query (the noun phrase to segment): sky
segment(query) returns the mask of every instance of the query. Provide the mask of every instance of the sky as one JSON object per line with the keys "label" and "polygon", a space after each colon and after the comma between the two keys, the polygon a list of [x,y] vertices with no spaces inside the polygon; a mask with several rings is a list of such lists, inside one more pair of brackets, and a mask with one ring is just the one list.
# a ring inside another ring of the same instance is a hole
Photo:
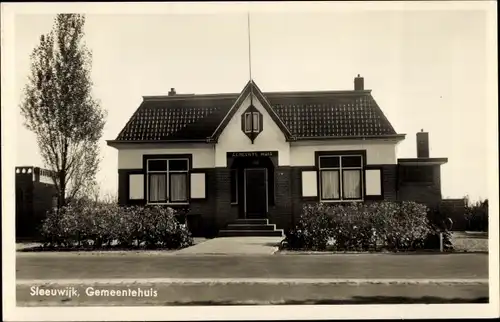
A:
{"label": "sky", "polygon": [[[359,74],[365,78],[365,89],[372,89],[372,94],[398,133],[407,134],[406,140],[399,145],[398,158],[416,157],[415,133],[423,129],[430,134],[430,157],[449,157],[449,162],[442,167],[442,197],[458,198],[468,195],[473,199],[488,198],[488,152],[486,123],[489,109],[496,108],[487,100],[488,60],[486,13],[480,10],[414,10],[340,11],[331,10],[322,12],[253,12],[250,16],[252,77],[263,91],[352,90],[354,77]],[[94,84],[94,96],[109,113],[101,144],[102,164],[97,178],[103,193],[117,194],[117,150],[107,146],[105,140],[114,139],[137,108],[145,95],[164,95],[173,87],[180,93],[216,93],[241,92],[249,77],[247,13],[243,12],[230,13],[190,14],[87,14],[84,40],[93,53],[92,77]],[[54,14],[17,14],[14,19],[14,44],[15,98],[18,105],[21,100],[21,91],[26,82],[30,65],[29,55],[37,44],[41,34],[49,31],[53,23]],[[22,117],[17,113],[17,141],[23,147],[16,150],[16,165],[30,165],[43,166],[34,135],[24,128]]]}

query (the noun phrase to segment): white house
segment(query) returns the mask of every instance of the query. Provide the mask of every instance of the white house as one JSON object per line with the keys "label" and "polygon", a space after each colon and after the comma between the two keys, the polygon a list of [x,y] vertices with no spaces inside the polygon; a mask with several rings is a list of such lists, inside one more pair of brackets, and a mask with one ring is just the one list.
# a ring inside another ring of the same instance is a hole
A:
{"label": "white house", "polygon": [[[167,96],[147,96],[115,140],[108,141],[108,145],[118,149],[119,204],[161,205],[189,209],[188,214],[204,234],[247,235],[270,235],[283,233],[273,228],[289,229],[300,214],[303,204],[309,202],[339,203],[344,202],[363,202],[373,200],[414,200],[432,205],[441,201],[440,165],[447,162],[447,158],[429,158],[428,133],[417,133],[417,159],[397,159],[396,147],[406,136],[396,132],[368,90],[364,90],[364,79],[358,75],[354,81],[354,91],[263,92],[250,80],[241,92],[234,94],[187,95],[177,94],[173,88]],[[249,223],[268,223],[258,229]]]}

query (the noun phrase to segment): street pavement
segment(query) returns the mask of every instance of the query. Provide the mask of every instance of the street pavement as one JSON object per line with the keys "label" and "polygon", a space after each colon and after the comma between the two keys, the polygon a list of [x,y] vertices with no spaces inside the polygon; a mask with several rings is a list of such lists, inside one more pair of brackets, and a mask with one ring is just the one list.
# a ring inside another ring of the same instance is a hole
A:
{"label": "street pavement", "polygon": [[[488,254],[340,254],[318,255],[314,254],[228,255],[174,254],[170,252],[118,253],[26,253],[18,252],[16,267],[17,306],[165,305],[282,304],[342,304],[433,303],[483,303],[488,301]],[[89,289],[118,290],[154,290],[157,296],[143,296],[129,295],[98,296],[86,294]],[[37,287],[43,289],[75,289],[80,296],[70,296],[62,292],[57,296],[45,296],[33,293]]]}
{"label": "street pavement", "polygon": [[16,278],[25,280],[34,279],[52,280],[56,279],[123,278],[294,278],[315,278],[358,279],[362,278],[419,279],[460,278],[466,279],[488,278],[488,254],[344,254],[322,255],[196,255],[155,256],[138,253],[132,254],[101,254],[97,255],[82,253],[78,255],[59,253],[17,253]]}

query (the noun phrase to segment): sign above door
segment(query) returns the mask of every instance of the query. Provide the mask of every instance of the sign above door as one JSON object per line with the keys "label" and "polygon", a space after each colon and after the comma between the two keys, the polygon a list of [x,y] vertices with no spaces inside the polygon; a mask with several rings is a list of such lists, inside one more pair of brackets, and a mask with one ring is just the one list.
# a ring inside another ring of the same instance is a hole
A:
{"label": "sign above door", "polygon": [[277,157],[278,155],[278,151],[252,151],[248,152],[227,152],[227,157],[229,158],[242,157]]}

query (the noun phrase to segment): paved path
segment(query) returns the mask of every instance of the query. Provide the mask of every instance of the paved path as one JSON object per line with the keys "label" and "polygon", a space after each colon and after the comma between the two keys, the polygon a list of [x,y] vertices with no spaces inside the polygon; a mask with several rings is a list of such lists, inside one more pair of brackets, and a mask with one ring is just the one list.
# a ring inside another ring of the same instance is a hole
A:
{"label": "paved path", "polygon": [[216,238],[208,240],[193,246],[175,252],[175,254],[222,254],[272,254],[278,250],[277,247],[284,237],[224,237],[222,238]]}
{"label": "paved path", "polygon": [[415,254],[409,255],[387,254],[288,255],[174,255],[160,256],[140,254],[103,254],[95,255],[82,253],[78,255],[67,255],[59,253],[17,253],[17,280],[58,279],[157,278],[302,278],[369,279],[477,279],[488,278],[488,254]]}

